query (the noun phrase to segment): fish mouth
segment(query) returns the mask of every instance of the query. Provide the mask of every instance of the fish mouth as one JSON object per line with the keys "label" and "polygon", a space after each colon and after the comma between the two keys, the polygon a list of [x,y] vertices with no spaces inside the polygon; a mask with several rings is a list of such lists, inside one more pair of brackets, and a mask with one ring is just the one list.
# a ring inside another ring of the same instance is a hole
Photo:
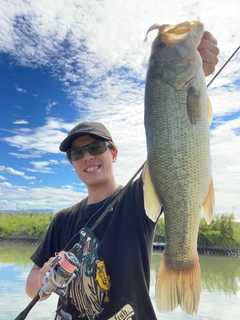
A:
{"label": "fish mouth", "polygon": [[144,41],[147,41],[147,37],[149,33],[153,30],[158,29],[158,33],[157,38],[162,36],[162,34],[166,35],[165,40],[168,43],[172,43],[179,42],[187,38],[190,31],[192,34],[194,39],[196,38],[198,42],[199,36],[198,38],[199,33],[203,34],[204,30],[204,26],[202,22],[198,21],[186,21],[176,25],[166,24],[163,25],[157,24],[152,25],[147,31]]}

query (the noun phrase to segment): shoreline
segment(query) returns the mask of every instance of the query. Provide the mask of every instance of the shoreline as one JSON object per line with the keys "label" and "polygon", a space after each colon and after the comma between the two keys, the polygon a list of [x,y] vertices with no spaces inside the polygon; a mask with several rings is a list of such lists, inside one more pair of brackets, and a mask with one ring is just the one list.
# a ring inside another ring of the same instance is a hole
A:
{"label": "shoreline", "polygon": [[[199,255],[215,255],[231,257],[240,257],[240,247],[228,247],[216,246],[210,245],[212,246],[202,246],[198,245],[197,250]],[[43,237],[24,235],[16,235],[14,236],[0,236],[0,244],[7,245],[38,245]],[[153,242],[153,248],[154,250],[163,252],[163,251],[165,247],[165,243],[163,242]]]}

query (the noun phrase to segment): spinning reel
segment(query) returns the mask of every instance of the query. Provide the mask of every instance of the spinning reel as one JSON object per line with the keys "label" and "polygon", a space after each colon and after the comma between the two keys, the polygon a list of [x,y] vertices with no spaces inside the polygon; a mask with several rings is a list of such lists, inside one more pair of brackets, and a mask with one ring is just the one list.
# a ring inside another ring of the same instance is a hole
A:
{"label": "spinning reel", "polygon": [[61,303],[56,312],[60,319],[65,320],[71,320],[72,316],[61,309],[63,300],[66,293],[67,287],[70,283],[77,275],[77,269],[79,262],[75,254],[81,250],[82,246],[77,242],[69,252],[64,252],[64,254],[57,254],[55,258],[52,262],[48,271],[42,282],[42,286],[36,295],[30,303],[14,320],[21,320],[25,319],[30,311],[40,298],[44,298],[52,294],[53,292],[59,295]]}

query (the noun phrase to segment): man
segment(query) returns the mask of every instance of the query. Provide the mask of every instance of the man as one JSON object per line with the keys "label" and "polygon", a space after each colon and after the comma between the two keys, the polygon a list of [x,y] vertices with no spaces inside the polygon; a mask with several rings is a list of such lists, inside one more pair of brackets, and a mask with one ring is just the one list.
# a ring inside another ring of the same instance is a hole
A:
{"label": "man", "polygon": [[[149,295],[150,269],[153,236],[156,224],[148,218],[144,210],[143,197],[144,169],[141,177],[132,182],[103,219],[91,233],[90,229],[106,208],[118,194],[121,189],[114,177],[113,170],[113,164],[117,158],[118,151],[109,132],[103,124],[95,122],[83,122],[74,127],[60,145],[60,150],[67,153],[68,158],[80,179],[85,183],[88,190],[88,197],[70,208],[64,209],[56,215],[39,247],[31,258],[34,263],[27,280],[27,294],[33,298],[37,293],[54,257],[55,252],[68,251],[87,234],[87,238],[81,251],[76,255],[79,261],[78,274],[68,287],[66,297],[61,309],[72,315],[73,320],[77,319],[92,320],[96,319],[103,320],[123,319],[142,320],[155,320],[156,318]],[[203,68],[206,75],[213,72],[218,61],[217,56],[219,52],[217,42],[209,32],[205,32],[204,36],[198,49],[203,60]]]}

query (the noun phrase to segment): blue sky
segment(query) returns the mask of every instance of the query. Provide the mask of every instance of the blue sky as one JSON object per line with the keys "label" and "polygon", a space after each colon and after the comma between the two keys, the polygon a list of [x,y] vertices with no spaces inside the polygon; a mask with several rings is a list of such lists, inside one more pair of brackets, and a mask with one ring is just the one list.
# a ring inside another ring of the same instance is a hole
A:
{"label": "blue sky", "polygon": [[[57,210],[75,203],[87,195],[85,187],[75,174],[63,153],[59,152],[58,147],[68,131],[79,121],[101,121],[109,128],[119,149],[118,161],[115,165],[115,174],[119,183],[124,184],[128,181],[146,159],[146,149],[143,120],[143,103],[145,78],[151,43],[157,33],[149,34],[148,43],[143,43],[147,29],[154,23],[177,23],[187,20],[202,20],[207,30],[211,31],[218,40],[221,52],[216,72],[240,44],[239,21],[236,12],[236,1],[197,1],[187,0],[166,2],[154,0],[150,3],[146,0],[126,2],[116,0],[113,7],[111,0],[70,0],[54,1],[0,0],[0,106],[1,110],[0,125],[0,210],[43,209]],[[240,167],[239,163],[240,141],[240,73],[239,69],[240,54],[238,53],[209,88],[209,94],[213,107],[214,120],[211,129],[212,168],[216,197],[216,213],[234,213],[240,220]],[[211,76],[205,80],[211,81]]]}

